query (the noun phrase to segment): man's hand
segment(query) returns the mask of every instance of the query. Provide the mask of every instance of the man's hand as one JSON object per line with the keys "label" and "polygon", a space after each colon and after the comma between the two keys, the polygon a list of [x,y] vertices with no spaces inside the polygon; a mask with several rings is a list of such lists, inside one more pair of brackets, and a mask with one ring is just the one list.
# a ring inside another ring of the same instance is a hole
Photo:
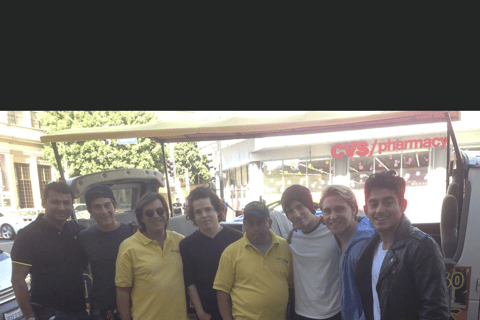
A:
{"label": "man's hand", "polygon": [[129,226],[132,227],[132,232],[135,233],[136,233],[139,228],[139,225],[137,221],[132,220],[131,222],[130,220]]}
{"label": "man's hand", "polygon": [[211,315],[207,313],[203,312],[204,313],[197,313],[197,316],[199,320],[211,320]]}
{"label": "man's hand", "polygon": [[221,290],[217,290],[217,298],[219,309],[220,312],[223,319],[224,320],[234,320],[234,319],[232,315],[232,310],[231,306],[229,302],[231,301],[230,296],[230,294],[222,291]]}

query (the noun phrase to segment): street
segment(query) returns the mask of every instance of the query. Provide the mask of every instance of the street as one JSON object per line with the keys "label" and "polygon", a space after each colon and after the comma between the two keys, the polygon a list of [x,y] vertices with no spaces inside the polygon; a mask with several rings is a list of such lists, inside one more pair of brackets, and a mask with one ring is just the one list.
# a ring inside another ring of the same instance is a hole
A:
{"label": "street", "polygon": [[10,254],[13,244],[14,240],[6,240],[2,238],[0,238],[0,250],[2,250]]}

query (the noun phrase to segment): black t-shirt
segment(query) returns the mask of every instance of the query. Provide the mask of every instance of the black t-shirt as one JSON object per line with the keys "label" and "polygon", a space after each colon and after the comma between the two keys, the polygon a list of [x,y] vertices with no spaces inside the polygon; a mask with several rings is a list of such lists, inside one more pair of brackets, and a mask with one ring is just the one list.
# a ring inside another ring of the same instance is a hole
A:
{"label": "black t-shirt", "polygon": [[120,243],[127,238],[133,235],[132,227],[122,223],[116,230],[109,232],[104,232],[99,229],[98,225],[93,225],[79,233],[78,238],[91,266],[93,279],[92,284],[92,288],[89,294],[90,304],[93,309],[102,310],[107,310],[116,308],[115,266]]}
{"label": "black t-shirt", "polygon": [[216,274],[221,256],[225,248],[232,243],[242,238],[243,234],[236,230],[225,226],[213,239],[203,234],[198,230],[180,242],[179,247],[183,262],[184,276],[185,285],[188,289],[189,285],[195,284],[205,312],[217,317],[220,315],[216,296],[216,290],[213,289],[213,284]]}
{"label": "black t-shirt", "polygon": [[182,204],[177,202],[175,203],[173,203],[173,212],[176,213],[181,213],[182,211]]}
{"label": "black t-shirt", "polygon": [[43,306],[67,312],[78,312],[86,309],[85,298],[85,290],[83,276],[83,271],[86,266],[86,258],[76,237],[80,229],[79,225],[73,220],[66,223],[62,231],[49,224],[41,215],[32,223],[20,230],[12,248],[11,257],[13,262],[31,266],[30,272],[31,276],[31,301]]}

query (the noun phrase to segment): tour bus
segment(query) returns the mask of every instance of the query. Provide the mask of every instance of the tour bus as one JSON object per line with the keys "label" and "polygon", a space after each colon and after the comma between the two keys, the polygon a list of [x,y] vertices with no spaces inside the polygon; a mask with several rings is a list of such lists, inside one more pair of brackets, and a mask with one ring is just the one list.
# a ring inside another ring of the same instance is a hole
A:
{"label": "tour bus", "polygon": [[[480,154],[461,151],[457,143],[448,112],[439,119],[438,112],[432,112],[436,118],[431,121],[422,117],[418,123],[445,121],[447,125],[447,150],[453,149],[452,155],[447,154],[447,163],[446,194],[443,200],[440,223],[414,224],[415,226],[431,235],[441,246],[445,257],[446,275],[451,301],[451,319],[480,320],[480,251],[478,246],[480,242]],[[168,125],[164,123],[158,126],[167,128],[176,127],[175,135],[168,136],[171,132],[159,130],[149,132],[153,127],[131,126],[83,129],[72,129],[45,135],[41,137],[42,142],[52,142],[57,156],[57,162],[61,172],[61,166],[54,142],[114,139],[133,136],[142,137],[151,137],[160,143],[171,142],[230,139],[237,138],[247,138],[344,130],[348,128],[356,129],[400,125],[405,121],[416,122],[398,111],[396,121],[386,117],[381,111],[371,117],[354,117],[333,122],[323,125],[313,122],[314,114],[309,115],[310,121],[308,125],[298,126],[276,120],[278,130],[272,125],[259,129],[258,125],[253,129],[247,126],[234,127],[235,120],[217,123],[209,133],[203,123],[198,127],[203,129],[195,131],[194,124]],[[83,193],[88,186],[95,184],[107,184],[112,188],[119,203],[123,203],[124,210],[118,213],[119,221],[128,222],[135,218],[133,212],[137,200],[147,191],[156,191],[165,185],[164,177],[159,171],[139,169],[120,169],[78,177],[67,182],[73,187],[76,196],[82,201]],[[178,230],[188,235],[195,230],[193,226],[182,231],[174,226]],[[87,226],[94,222],[91,218],[78,222]],[[190,305],[189,316],[195,319],[193,310]],[[176,219],[184,219],[184,216],[171,218],[173,223]],[[163,140],[159,132],[166,134]],[[186,226],[183,221],[176,224]],[[168,191],[168,177],[166,181]]]}

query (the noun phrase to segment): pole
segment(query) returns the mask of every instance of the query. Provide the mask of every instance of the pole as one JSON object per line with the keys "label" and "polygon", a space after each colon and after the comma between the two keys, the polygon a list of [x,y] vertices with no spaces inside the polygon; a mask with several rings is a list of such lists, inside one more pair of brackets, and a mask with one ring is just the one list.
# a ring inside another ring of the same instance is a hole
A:
{"label": "pole", "polygon": [[3,169],[1,165],[0,166],[0,199],[2,209],[4,206],[3,189],[4,191],[3,176]]}
{"label": "pole", "polygon": [[60,179],[62,182],[66,182],[64,172],[62,167],[60,158],[57,147],[56,142],[52,142],[52,145],[55,157],[58,167],[61,176]]}
{"label": "pole", "polygon": [[173,189],[176,196],[177,196],[180,191],[181,193],[181,187],[180,190],[177,190],[177,182],[176,171],[176,167],[174,153],[174,146],[170,143],[169,145],[171,153],[171,158],[173,161]]}
{"label": "pole", "polygon": [[161,142],[163,157],[164,166],[166,182],[167,188],[168,200],[170,208],[170,216],[173,217],[173,209],[170,191],[170,187],[169,182],[167,168],[166,159],[166,155],[165,151],[164,142]]}
{"label": "pole", "polygon": [[187,193],[190,193],[190,189],[189,178],[188,169],[186,169],[185,174],[185,180]]}
{"label": "pole", "polygon": [[220,195],[221,199],[224,199],[224,183],[225,185],[223,174],[222,156],[222,152],[221,141],[217,141],[218,157],[219,166],[219,170],[220,174],[219,173],[220,189]]}

